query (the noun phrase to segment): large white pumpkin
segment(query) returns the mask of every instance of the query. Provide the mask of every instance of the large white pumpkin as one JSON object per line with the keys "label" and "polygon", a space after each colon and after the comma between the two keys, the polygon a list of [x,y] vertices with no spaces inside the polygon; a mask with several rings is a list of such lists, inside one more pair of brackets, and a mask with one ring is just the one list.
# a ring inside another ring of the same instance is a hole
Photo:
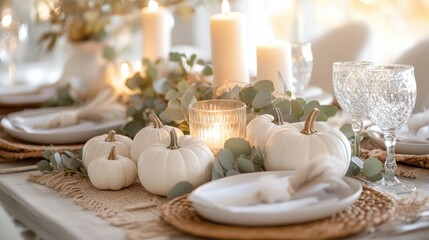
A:
{"label": "large white pumpkin", "polygon": [[156,115],[152,114],[149,117],[149,118],[153,125],[142,128],[135,136],[132,143],[130,152],[132,161],[137,162],[141,153],[145,150],[151,145],[155,143],[158,143],[165,139],[169,139],[169,133],[171,129],[175,130],[178,136],[183,136],[183,132],[179,129],[167,125],[163,125],[160,119]]}
{"label": "large white pumpkin", "polygon": [[152,145],[141,154],[138,163],[138,174],[140,181],[146,190],[157,195],[166,196],[171,189],[178,183],[182,181],[188,181],[195,187],[207,182],[211,179],[211,175],[212,163],[215,157],[209,147],[202,139],[193,137],[188,135],[182,136],[178,139],[175,130],[170,130],[170,140]]}
{"label": "large white pumpkin", "polygon": [[88,175],[91,182],[96,188],[103,190],[119,190],[125,187],[127,187],[134,183],[137,177],[137,167],[135,163],[130,159],[116,154],[115,150],[115,146],[113,146],[109,154],[95,159],[89,164],[88,169]]}
{"label": "large white pumpkin", "polygon": [[345,175],[349,167],[351,155],[351,147],[347,138],[337,129],[330,126],[325,123],[315,122],[319,109],[313,109],[305,122],[294,123],[286,127],[280,129],[269,138],[265,147],[265,158],[264,163],[266,170],[270,171],[277,170],[295,170],[305,165],[309,162],[314,160],[321,156],[332,156],[332,158],[327,157],[325,161],[336,161],[335,165],[340,169],[339,173]]}
{"label": "large white pumpkin", "polygon": [[247,140],[248,140],[251,146],[258,147],[264,153],[266,143],[269,137],[279,129],[285,126],[289,125],[289,123],[283,121],[282,113],[279,108],[274,108],[274,116],[268,114],[264,114],[256,117],[250,121],[246,127]]}
{"label": "large white pumpkin", "polygon": [[82,155],[82,160],[85,168],[88,168],[90,162],[96,158],[103,156],[108,155],[112,147],[115,146],[118,154],[128,158],[130,158],[130,151],[132,140],[128,137],[123,135],[117,134],[113,129],[107,134],[105,134],[98,136],[92,138],[86,142],[83,148]]}

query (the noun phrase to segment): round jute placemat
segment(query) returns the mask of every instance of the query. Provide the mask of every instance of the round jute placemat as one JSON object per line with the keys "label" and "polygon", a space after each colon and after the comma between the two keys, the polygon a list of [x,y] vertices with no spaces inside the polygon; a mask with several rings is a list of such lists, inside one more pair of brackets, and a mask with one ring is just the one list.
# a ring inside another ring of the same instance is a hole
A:
{"label": "round jute placemat", "polygon": [[162,219],[181,231],[197,236],[222,239],[327,239],[340,238],[353,235],[363,231],[367,228],[382,224],[391,218],[394,213],[394,203],[391,199],[376,191],[364,186],[362,193],[358,201],[346,209],[330,217],[316,221],[300,224],[280,226],[264,227],[248,227],[218,224],[200,217],[185,196],[177,198],[165,204],[161,215]]}

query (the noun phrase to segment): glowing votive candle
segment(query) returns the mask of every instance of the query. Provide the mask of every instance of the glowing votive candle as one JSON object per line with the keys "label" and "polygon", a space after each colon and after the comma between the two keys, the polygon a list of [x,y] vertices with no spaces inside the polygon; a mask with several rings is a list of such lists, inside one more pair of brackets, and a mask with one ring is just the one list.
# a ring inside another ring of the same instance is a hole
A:
{"label": "glowing votive candle", "polygon": [[199,101],[190,105],[189,110],[189,118],[190,134],[195,137],[200,137],[206,142],[214,153],[216,153],[223,148],[226,140],[234,137],[245,138],[246,134],[246,104],[240,101],[232,100],[207,100],[205,101]]}

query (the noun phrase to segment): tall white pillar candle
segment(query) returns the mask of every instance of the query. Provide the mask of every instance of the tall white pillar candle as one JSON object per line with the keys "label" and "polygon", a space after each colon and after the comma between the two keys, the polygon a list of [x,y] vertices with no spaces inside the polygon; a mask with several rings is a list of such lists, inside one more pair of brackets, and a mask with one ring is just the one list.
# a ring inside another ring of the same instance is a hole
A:
{"label": "tall white pillar candle", "polygon": [[228,0],[223,0],[222,5],[222,13],[212,16],[210,23],[211,25],[211,43],[213,72],[213,86],[216,87],[221,85],[226,82],[238,82],[249,83],[249,68],[247,59],[246,32],[246,26],[244,14],[237,12],[230,12]]}
{"label": "tall white pillar candle", "polygon": [[[265,43],[257,45],[257,81],[264,80],[269,80],[273,81],[274,85],[276,91],[280,92],[284,92],[285,88],[290,91],[293,91],[292,78],[291,46],[289,42],[285,41],[275,40],[271,40]],[[284,82],[283,83],[279,77],[279,73],[281,74]]]}
{"label": "tall white pillar candle", "polygon": [[154,0],[150,0],[147,7],[142,9],[141,14],[141,18],[143,37],[143,58],[150,60],[152,63],[160,59],[165,61],[168,60],[171,43],[171,32],[174,25],[174,19],[170,11],[163,7],[159,7],[157,2]]}

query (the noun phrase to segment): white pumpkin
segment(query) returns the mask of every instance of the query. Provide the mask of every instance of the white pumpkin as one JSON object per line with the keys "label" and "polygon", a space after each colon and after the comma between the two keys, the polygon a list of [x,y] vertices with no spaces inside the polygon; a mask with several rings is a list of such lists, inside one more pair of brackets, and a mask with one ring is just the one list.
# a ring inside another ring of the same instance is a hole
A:
{"label": "white pumpkin", "polygon": [[138,163],[138,173],[140,181],[146,190],[157,195],[166,196],[171,189],[178,183],[182,181],[188,181],[195,187],[207,182],[211,179],[211,173],[212,163],[214,159],[214,155],[206,143],[202,139],[193,137],[188,135],[183,136],[178,139],[175,131],[171,129],[169,141],[164,141],[161,143],[154,144],[145,150],[140,156]]}
{"label": "white pumpkin", "polygon": [[97,158],[92,161],[91,162],[88,167],[88,175],[91,182],[96,188],[103,190],[118,190],[129,186],[134,183],[137,177],[137,167],[135,163],[129,158],[124,157],[116,154],[116,148],[117,147],[113,146],[110,151],[109,155]]}
{"label": "white pumpkin", "polygon": [[151,145],[155,143],[158,143],[165,139],[169,139],[169,133],[171,129],[175,130],[178,136],[183,136],[183,132],[179,129],[167,125],[163,125],[160,120],[156,115],[152,114],[148,117],[154,126],[148,126],[141,129],[136,135],[132,143],[130,152],[132,161],[137,162],[141,153],[145,150]]}
{"label": "white pumpkin", "polygon": [[117,134],[113,129],[109,133],[94,137],[87,141],[84,146],[82,152],[82,160],[86,169],[92,160],[99,157],[107,155],[114,145],[118,154],[128,158],[130,158],[130,151],[132,140],[128,137],[123,135]]}
{"label": "white pumpkin", "polygon": [[335,165],[341,170],[338,172],[345,176],[349,166],[351,155],[351,148],[348,139],[337,129],[330,126],[325,123],[315,122],[319,111],[317,108],[310,113],[305,122],[294,123],[286,127],[280,129],[269,138],[265,147],[265,158],[264,163],[266,170],[270,171],[277,170],[295,170],[315,160],[320,156],[332,156],[332,158],[324,158],[328,161],[336,161]]}
{"label": "white pumpkin", "polygon": [[289,125],[289,123],[283,121],[282,113],[279,108],[274,108],[274,116],[267,114],[261,115],[256,117],[250,121],[246,127],[247,139],[251,145],[259,148],[264,153],[266,143],[269,137],[279,129],[285,126]]}

